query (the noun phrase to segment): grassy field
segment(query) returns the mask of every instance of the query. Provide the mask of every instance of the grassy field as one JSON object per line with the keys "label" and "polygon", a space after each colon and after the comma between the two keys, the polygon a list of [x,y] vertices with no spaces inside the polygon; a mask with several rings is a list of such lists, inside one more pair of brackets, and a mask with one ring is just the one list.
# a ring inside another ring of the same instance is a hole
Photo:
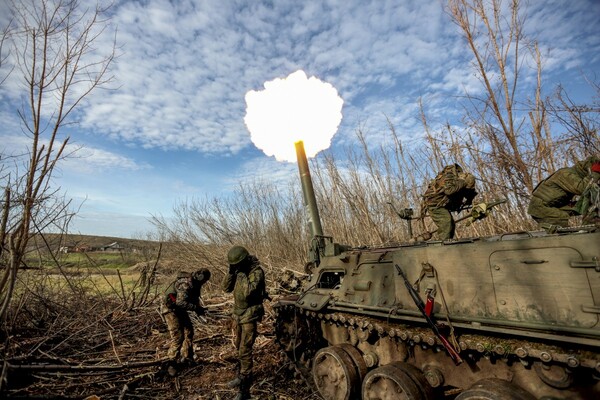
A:
{"label": "grassy field", "polygon": [[[15,290],[18,296],[31,295],[43,297],[52,293],[82,296],[103,296],[116,297],[124,301],[133,296],[137,298],[147,285],[146,277],[142,275],[144,266],[153,266],[155,261],[150,259],[157,256],[158,243],[150,241],[103,237],[74,235],[61,236],[49,234],[44,240],[33,238],[24,262],[26,266],[20,270]],[[117,251],[58,252],[64,246],[74,247],[78,245],[90,248],[97,248],[113,242],[118,242],[125,250]],[[149,291],[162,290],[162,282],[153,281]]]}
{"label": "grassy field", "polygon": [[26,288],[35,292],[59,291],[64,293],[75,292],[88,292],[92,295],[111,296],[126,298],[133,291],[138,291],[140,284],[141,268],[130,268],[143,261],[142,255],[130,253],[108,252],[87,252],[85,253],[60,253],[54,256],[50,255],[32,254],[25,260],[28,267],[20,271],[17,291]]}
{"label": "grassy field", "polygon": [[73,266],[86,268],[87,267],[102,267],[103,269],[112,268],[127,268],[141,261],[139,258],[129,254],[127,255],[118,253],[98,252],[91,252],[87,253],[73,253],[63,254],[59,257],[62,264],[71,267]]}
{"label": "grassy field", "polygon": [[47,255],[32,254],[27,257],[25,261],[30,268],[55,268],[59,265],[64,268],[70,269],[75,268],[100,268],[104,270],[115,269],[123,269],[128,268],[140,262],[146,261],[140,255],[129,253],[107,252],[87,252],[83,253],[63,253],[53,256],[46,254]]}
{"label": "grassy field", "polygon": [[51,268],[22,270],[19,274],[19,278],[16,287],[16,293],[21,294],[28,292],[40,294],[45,293],[80,294],[84,293],[88,296],[102,296],[115,297],[123,299],[129,297],[133,293],[142,290],[141,272],[137,270],[127,269],[120,270],[117,266],[113,269],[91,267],[72,267],[70,268]]}

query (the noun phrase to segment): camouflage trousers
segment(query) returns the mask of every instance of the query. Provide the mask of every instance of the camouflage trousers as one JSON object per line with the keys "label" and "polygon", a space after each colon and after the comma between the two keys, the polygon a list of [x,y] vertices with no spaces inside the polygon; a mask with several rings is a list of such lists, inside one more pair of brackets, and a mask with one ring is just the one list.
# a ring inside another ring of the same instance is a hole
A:
{"label": "camouflage trousers", "polygon": [[193,338],[194,334],[193,325],[187,311],[177,310],[174,311],[168,310],[169,311],[163,312],[167,325],[170,336],[169,347],[167,357],[177,360],[182,358],[189,360],[193,360]]}
{"label": "camouflage trousers", "polygon": [[253,346],[257,336],[257,322],[255,321],[241,324],[234,321],[235,335],[235,346],[238,352],[238,356],[240,367],[240,375],[245,376],[249,376],[251,373],[253,365]]}
{"label": "camouflage trousers", "polygon": [[455,231],[455,223],[450,211],[443,207],[428,207],[428,211],[430,216],[437,227],[437,236],[442,240],[450,239],[454,237]]}
{"label": "camouflage trousers", "polygon": [[571,207],[567,207],[559,208],[546,205],[544,201],[532,195],[528,209],[528,214],[539,224],[549,224],[567,228],[570,217],[576,214]]}

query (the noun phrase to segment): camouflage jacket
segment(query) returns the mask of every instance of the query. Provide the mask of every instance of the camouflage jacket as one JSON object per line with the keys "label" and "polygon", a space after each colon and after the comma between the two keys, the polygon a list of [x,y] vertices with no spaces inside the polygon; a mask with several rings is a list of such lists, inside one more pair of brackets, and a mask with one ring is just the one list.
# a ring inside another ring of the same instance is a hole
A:
{"label": "camouflage jacket", "polygon": [[471,204],[473,199],[478,193],[472,188],[467,188],[465,178],[467,174],[458,171],[455,165],[451,165],[446,167],[430,182],[426,191],[423,196],[423,208],[430,208],[434,207],[438,208],[442,207],[452,211],[459,211],[463,205],[467,205]]}
{"label": "camouflage jacket", "polygon": [[260,321],[264,315],[264,308],[262,304],[267,295],[266,289],[264,272],[260,265],[260,263],[256,257],[252,256],[252,260],[250,265],[247,269],[247,271],[239,270],[233,273],[226,274],[222,283],[222,287],[225,292],[233,292],[234,298],[233,318],[239,323],[246,323],[256,321]]}
{"label": "camouflage jacket", "polygon": [[164,304],[169,310],[174,310],[199,312],[202,308],[200,304],[201,290],[201,286],[198,281],[193,279],[190,273],[186,272],[179,272],[177,278],[165,291]]}
{"label": "camouflage jacket", "polygon": [[546,206],[560,208],[569,205],[575,195],[581,195],[591,183],[591,177],[588,177],[588,170],[589,166],[586,165],[586,161],[580,161],[572,167],[561,168],[539,183],[532,193],[532,196],[542,200]]}

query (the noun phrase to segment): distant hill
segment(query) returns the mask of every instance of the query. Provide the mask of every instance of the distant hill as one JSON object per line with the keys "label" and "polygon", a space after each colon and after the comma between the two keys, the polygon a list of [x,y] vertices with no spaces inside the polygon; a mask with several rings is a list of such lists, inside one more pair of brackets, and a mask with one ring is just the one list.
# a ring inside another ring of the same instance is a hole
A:
{"label": "distant hill", "polygon": [[55,234],[47,233],[42,236],[38,234],[33,236],[30,241],[29,246],[32,248],[39,248],[46,247],[46,241],[50,248],[54,249],[65,246],[72,247],[81,247],[98,248],[110,245],[115,242],[126,248],[135,248],[146,247],[153,244],[158,245],[158,242],[138,239],[131,239],[115,237],[72,234]]}

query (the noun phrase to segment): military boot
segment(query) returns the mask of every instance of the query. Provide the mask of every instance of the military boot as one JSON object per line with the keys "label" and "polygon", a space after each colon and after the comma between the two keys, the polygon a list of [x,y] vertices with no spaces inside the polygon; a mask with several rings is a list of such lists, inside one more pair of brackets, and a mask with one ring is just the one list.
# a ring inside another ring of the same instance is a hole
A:
{"label": "military boot", "polygon": [[226,386],[231,389],[239,387],[242,381],[242,377],[239,375],[236,376],[236,377],[228,382],[227,382]]}
{"label": "military boot", "polygon": [[173,361],[172,361],[168,363],[166,367],[167,367],[166,371],[169,376],[173,377],[177,376],[179,372],[177,366],[177,364]]}
{"label": "military boot", "polygon": [[233,389],[239,387],[241,383],[242,379],[242,377],[240,373],[240,367],[239,363],[237,363],[236,368],[236,374],[235,378],[227,382],[226,386],[231,389]]}
{"label": "military boot", "polygon": [[560,226],[549,223],[540,223],[540,227],[546,231],[547,233],[552,234],[556,233],[558,230],[559,227]]}
{"label": "military boot", "polygon": [[252,383],[252,378],[250,375],[244,376],[243,375],[239,377],[241,377],[241,381],[239,387],[238,392],[234,400],[251,400],[250,390]]}

